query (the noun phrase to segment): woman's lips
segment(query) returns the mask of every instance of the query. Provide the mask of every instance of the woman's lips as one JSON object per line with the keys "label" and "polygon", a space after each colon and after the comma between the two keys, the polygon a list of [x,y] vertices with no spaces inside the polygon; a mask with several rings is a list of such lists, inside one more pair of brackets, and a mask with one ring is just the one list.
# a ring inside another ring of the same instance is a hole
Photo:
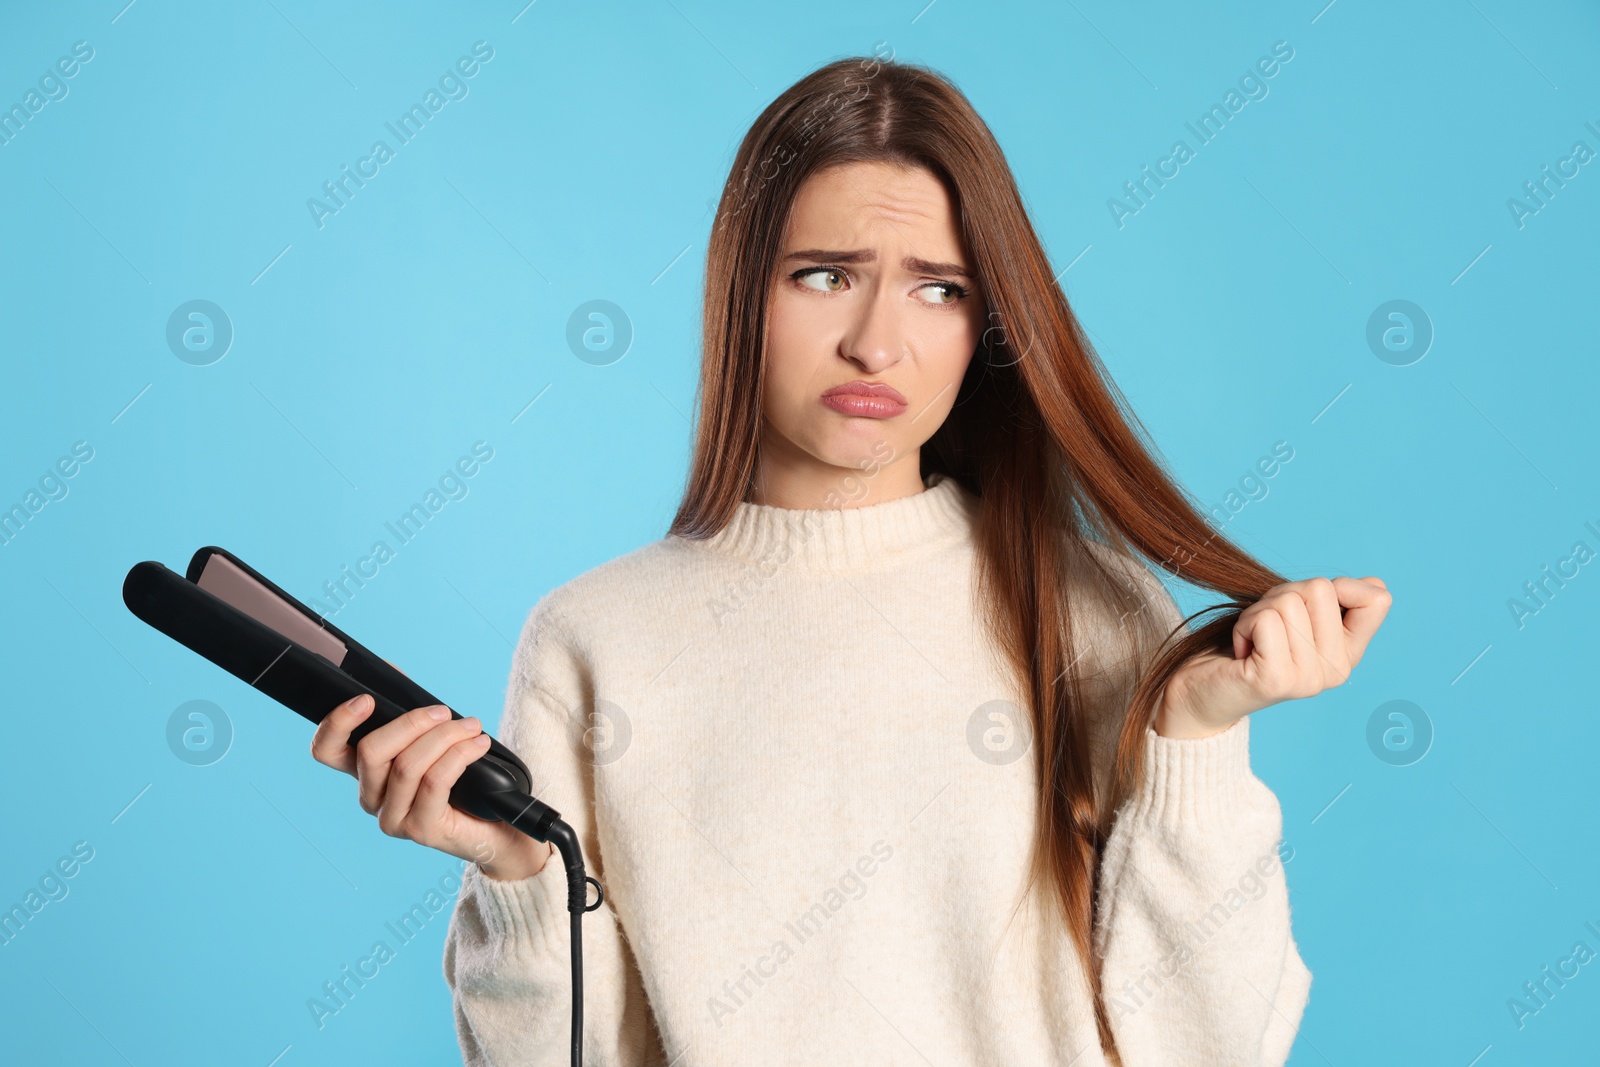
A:
{"label": "woman's lips", "polygon": [[908,406],[904,397],[896,390],[887,384],[856,381],[828,389],[821,397],[822,404],[844,415],[874,418],[890,418],[903,413]]}

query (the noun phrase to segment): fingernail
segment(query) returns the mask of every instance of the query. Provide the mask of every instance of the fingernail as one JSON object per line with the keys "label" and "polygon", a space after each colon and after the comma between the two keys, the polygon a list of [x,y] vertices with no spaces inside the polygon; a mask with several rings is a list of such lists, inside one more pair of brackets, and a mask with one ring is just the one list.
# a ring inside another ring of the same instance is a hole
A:
{"label": "fingernail", "polygon": [[435,720],[442,721],[450,718],[451,714],[450,710],[443,706],[436,706],[429,709],[429,716]]}
{"label": "fingernail", "polygon": [[363,717],[372,711],[374,706],[374,702],[371,696],[366,694],[361,694],[353,701],[353,708],[354,714],[358,717]]}
{"label": "fingernail", "polygon": [[490,745],[490,737],[486,734],[479,734],[473,739],[474,743],[478,748],[486,750]]}

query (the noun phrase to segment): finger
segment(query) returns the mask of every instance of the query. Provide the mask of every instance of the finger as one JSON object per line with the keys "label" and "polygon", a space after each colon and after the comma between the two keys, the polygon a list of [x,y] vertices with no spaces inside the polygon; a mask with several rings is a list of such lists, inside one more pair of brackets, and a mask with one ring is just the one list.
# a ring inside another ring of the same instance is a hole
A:
{"label": "finger", "polygon": [[422,777],[410,806],[409,818],[413,826],[434,825],[446,817],[450,791],[467,767],[490,748],[489,735],[479,732],[474,736],[455,742],[439,757]]}
{"label": "finger", "polygon": [[368,814],[376,814],[383,802],[391,761],[412,742],[434,727],[451,718],[450,710],[440,704],[413,709],[368,734],[357,743],[355,759],[358,779],[360,783],[359,796],[361,806]]}
{"label": "finger", "polygon": [[1346,642],[1352,666],[1360,661],[1370,640],[1384,620],[1392,603],[1392,596],[1378,578],[1357,579],[1342,577],[1333,581],[1344,609],[1343,626],[1346,632]]}
{"label": "finger", "polygon": [[409,676],[395,664],[391,661],[385,659],[385,662],[392,667],[397,671],[403,675],[409,678]]}
{"label": "finger", "polygon": [[1269,599],[1282,618],[1294,667],[1294,679],[1287,693],[1279,695],[1288,700],[1311,694],[1306,692],[1312,679],[1318,681],[1314,691],[1320,691],[1323,663],[1313,638],[1309,609],[1305,599],[1304,583],[1287,583],[1281,593],[1269,595]]}
{"label": "finger", "polygon": [[1246,678],[1258,691],[1257,695],[1266,697],[1285,688],[1293,678],[1293,663],[1286,629],[1282,617],[1264,602],[1259,602],[1245,612],[1236,626],[1236,632],[1242,629],[1251,650],[1251,658],[1245,665]]}
{"label": "finger", "polygon": [[1341,606],[1337,590],[1332,581],[1325,577],[1316,577],[1303,581],[1301,594],[1307,606],[1312,637],[1320,662],[1321,688],[1341,685],[1349,677],[1350,665],[1347,637],[1341,613]]}
{"label": "finger", "polygon": [[422,779],[439,757],[455,743],[481,733],[481,722],[474,716],[438,724],[411,743],[392,760],[381,807],[378,813],[380,828],[387,834],[397,837],[408,820],[413,801]]}
{"label": "finger", "polygon": [[369,694],[361,694],[339,705],[320,722],[311,740],[311,755],[319,762],[351,775],[356,774],[356,756],[348,742],[352,730],[370,714],[374,706],[374,701]]}
{"label": "finger", "polygon": [[1270,606],[1261,598],[1245,607],[1236,623],[1233,632],[1233,651],[1235,660],[1242,660],[1252,654],[1253,642],[1250,636],[1258,615],[1270,611]]}

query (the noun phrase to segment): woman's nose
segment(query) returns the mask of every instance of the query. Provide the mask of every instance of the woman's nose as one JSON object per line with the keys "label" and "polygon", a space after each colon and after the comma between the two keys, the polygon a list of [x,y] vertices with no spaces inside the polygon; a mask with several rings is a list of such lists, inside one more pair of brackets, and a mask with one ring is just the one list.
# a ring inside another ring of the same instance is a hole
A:
{"label": "woman's nose", "polygon": [[870,300],[862,302],[858,318],[843,340],[842,354],[869,372],[875,373],[900,361],[907,353],[903,305],[886,287],[874,287]]}

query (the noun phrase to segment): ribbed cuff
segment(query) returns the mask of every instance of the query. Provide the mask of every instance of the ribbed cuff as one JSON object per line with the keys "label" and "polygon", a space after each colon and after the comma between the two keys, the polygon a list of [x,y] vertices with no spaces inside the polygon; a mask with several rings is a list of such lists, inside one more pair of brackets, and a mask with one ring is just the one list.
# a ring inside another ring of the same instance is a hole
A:
{"label": "ribbed cuff", "polygon": [[1174,828],[1231,819],[1245,801],[1254,778],[1249,763],[1249,718],[1247,714],[1227,729],[1204,738],[1184,739],[1163,737],[1151,729],[1146,731],[1145,776],[1138,808],[1141,821]]}
{"label": "ribbed cuff", "polygon": [[570,933],[568,926],[566,871],[558,853],[553,853],[537,874],[515,881],[491,879],[474,864],[469,867],[464,880],[471,885],[476,893],[487,937],[492,941],[535,953],[566,953]]}

